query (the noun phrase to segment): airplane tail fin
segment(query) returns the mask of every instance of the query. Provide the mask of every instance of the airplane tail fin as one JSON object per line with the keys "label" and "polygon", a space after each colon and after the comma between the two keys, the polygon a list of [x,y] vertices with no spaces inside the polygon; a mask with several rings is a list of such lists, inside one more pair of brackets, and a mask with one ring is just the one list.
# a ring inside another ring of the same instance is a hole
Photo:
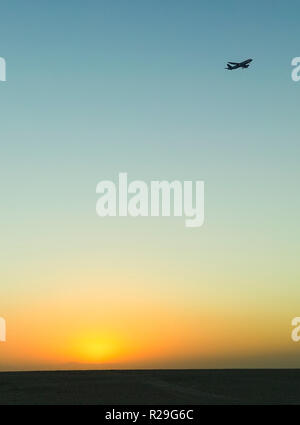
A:
{"label": "airplane tail fin", "polygon": [[224,69],[230,70],[234,69],[233,68],[230,64],[227,64],[227,68]]}

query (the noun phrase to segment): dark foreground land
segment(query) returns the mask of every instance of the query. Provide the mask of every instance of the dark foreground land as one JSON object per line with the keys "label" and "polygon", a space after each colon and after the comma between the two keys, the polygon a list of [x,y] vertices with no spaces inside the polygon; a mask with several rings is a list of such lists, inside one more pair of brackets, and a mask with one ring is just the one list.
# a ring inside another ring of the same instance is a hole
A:
{"label": "dark foreground land", "polygon": [[66,404],[70,405],[83,404],[115,405],[138,404],[161,404],[185,405],[192,404],[196,405],[207,404],[300,404],[300,370],[153,370],[149,371],[77,371],[55,372],[30,372],[0,373],[0,405],[11,404]]}

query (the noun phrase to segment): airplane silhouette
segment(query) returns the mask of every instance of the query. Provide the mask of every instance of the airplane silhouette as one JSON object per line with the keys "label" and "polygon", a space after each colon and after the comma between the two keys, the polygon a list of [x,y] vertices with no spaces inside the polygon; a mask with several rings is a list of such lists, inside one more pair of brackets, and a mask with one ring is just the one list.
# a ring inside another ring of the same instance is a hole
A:
{"label": "airplane silhouette", "polygon": [[233,62],[228,62],[227,64],[227,68],[224,69],[228,70],[234,70],[240,68],[245,69],[249,67],[251,62],[254,60],[252,59],[248,59],[244,61],[239,63]]}

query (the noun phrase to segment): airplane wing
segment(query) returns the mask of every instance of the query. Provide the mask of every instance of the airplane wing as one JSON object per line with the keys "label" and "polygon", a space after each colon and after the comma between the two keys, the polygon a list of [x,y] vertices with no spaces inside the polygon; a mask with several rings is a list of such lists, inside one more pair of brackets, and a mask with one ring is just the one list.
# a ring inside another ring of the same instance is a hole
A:
{"label": "airplane wing", "polygon": [[239,65],[239,63],[233,62],[228,62],[229,64],[234,65]]}

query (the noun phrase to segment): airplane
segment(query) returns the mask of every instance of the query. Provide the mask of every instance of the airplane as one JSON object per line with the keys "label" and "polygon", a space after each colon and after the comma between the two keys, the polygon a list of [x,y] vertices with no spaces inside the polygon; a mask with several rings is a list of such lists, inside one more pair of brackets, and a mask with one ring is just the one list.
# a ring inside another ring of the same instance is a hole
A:
{"label": "airplane", "polygon": [[239,63],[233,62],[228,62],[227,64],[227,68],[224,69],[228,70],[234,70],[240,68],[245,69],[249,67],[251,62],[254,60],[252,59],[248,59],[244,61]]}

